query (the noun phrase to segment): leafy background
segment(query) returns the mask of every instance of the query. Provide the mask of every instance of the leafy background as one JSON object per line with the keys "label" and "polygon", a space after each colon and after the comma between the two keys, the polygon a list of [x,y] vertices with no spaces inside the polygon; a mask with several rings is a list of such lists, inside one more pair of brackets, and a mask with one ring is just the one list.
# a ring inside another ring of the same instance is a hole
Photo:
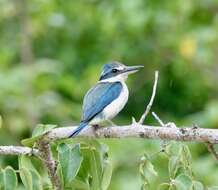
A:
{"label": "leafy background", "polygon": [[[21,139],[28,137],[37,123],[56,124],[60,126],[79,124],[82,100],[85,93],[98,79],[102,65],[111,60],[117,60],[129,65],[143,64],[145,68],[140,72],[131,76],[127,82],[130,90],[129,102],[123,111],[115,118],[114,122],[120,125],[130,123],[132,116],[139,118],[142,113],[151,93],[154,74],[155,69],[160,71],[160,78],[157,94],[153,108],[165,122],[173,121],[180,125],[191,125],[196,124],[206,128],[218,128],[218,90],[216,82],[218,78],[217,54],[218,50],[218,2],[213,0],[167,1],[136,0],[132,1],[118,0],[109,1],[93,0],[70,1],[56,0],[0,0],[0,112],[3,122],[0,132],[0,145],[20,144]],[[151,154],[160,150],[160,142],[156,141],[137,139],[116,139],[112,140],[100,140],[109,146],[109,152],[113,165],[113,174],[109,189],[114,190],[124,189],[128,190],[139,189],[141,185],[139,166],[140,158],[144,153]],[[218,185],[217,179],[218,169],[215,159],[208,152],[204,144],[189,143],[189,145],[193,160],[192,167],[196,177],[206,185]],[[163,155],[154,160],[154,165],[158,170],[159,177],[156,183],[168,179],[167,160]],[[8,164],[17,170],[18,166],[17,156],[0,156],[0,167],[5,168]],[[146,124],[157,124],[151,116],[146,119]]]}

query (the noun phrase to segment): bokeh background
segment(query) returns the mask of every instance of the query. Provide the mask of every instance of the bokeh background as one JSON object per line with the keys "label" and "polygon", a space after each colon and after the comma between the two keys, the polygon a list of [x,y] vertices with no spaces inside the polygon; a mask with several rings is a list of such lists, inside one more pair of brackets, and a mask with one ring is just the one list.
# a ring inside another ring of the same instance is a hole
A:
{"label": "bokeh background", "polygon": [[[97,81],[103,64],[115,59],[129,65],[136,65],[141,64],[146,67],[140,72],[131,76],[127,82],[130,90],[129,102],[123,111],[113,121],[119,125],[130,124],[132,116],[138,119],[142,114],[151,94],[155,70],[159,70],[160,74],[156,99],[152,109],[161,117],[164,122],[173,121],[180,126],[197,124],[202,127],[209,128],[218,128],[218,1],[212,0],[176,0],[172,1],[150,0],[114,0],[110,1],[102,0],[87,0],[75,1],[53,0],[0,0],[0,112],[3,122],[0,132],[0,145],[20,144],[20,140],[30,136],[32,130],[37,123],[56,124],[60,126],[78,124],[80,119],[82,99],[87,90]],[[144,151],[150,154],[160,149],[160,142],[148,140],[128,139],[120,139],[118,140],[101,140],[109,145],[114,170],[109,190],[124,190],[140,189],[140,178],[138,168],[138,163]],[[208,185],[217,185],[218,166],[213,156],[209,154],[204,144],[188,143],[194,160],[192,164],[197,179]],[[164,157],[159,156],[155,161],[155,166],[159,172],[159,180],[164,181],[167,177],[167,163]],[[0,166],[12,165],[16,170],[17,166],[17,156],[0,156]],[[146,124],[157,124],[150,115],[146,120]]]}

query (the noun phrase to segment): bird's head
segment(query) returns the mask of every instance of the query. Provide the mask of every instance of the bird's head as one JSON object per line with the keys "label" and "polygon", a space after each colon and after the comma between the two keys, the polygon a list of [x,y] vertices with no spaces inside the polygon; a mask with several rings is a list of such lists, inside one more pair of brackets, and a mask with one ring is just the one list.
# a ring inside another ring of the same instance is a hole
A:
{"label": "bird's head", "polygon": [[112,63],[105,64],[103,67],[101,75],[99,81],[102,82],[110,82],[123,81],[127,79],[128,75],[136,72],[141,68],[145,67],[141,65],[137,66],[127,66],[118,62],[110,62]]}

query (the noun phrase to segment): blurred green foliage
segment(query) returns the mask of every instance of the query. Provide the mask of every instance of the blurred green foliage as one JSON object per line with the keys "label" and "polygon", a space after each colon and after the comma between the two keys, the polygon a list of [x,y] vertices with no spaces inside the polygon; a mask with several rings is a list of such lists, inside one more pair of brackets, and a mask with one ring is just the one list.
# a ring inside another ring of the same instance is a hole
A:
{"label": "blurred green foliage", "polygon": [[[160,77],[157,94],[153,107],[154,111],[158,113],[165,122],[174,121],[181,125],[191,125],[195,123],[203,127],[218,128],[218,89],[216,83],[218,76],[217,52],[218,48],[218,2],[213,0],[193,0],[187,1],[179,0],[171,1],[149,0],[136,0],[132,1],[122,0],[88,0],[74,1],[52,0],[0,0],[0,113],[2,120],[2,127],[0,131],[0,144],[19,144],[21,139],[29,137],[33,127],[38,123],[58,124],[60,126],[79,123],[82,99],[85,93],[98,79],[102,65],[111,60],[118,60],[128,65],[143,64],[145,69],[131,77],[128,81],[130,96],[128,104],[114,121],[119,124],[126,124],[131,122],[131,116],[139,118],[151,94],[154,70],[160,70]],[[146,150],[148,155],[159,150],[159,142],[133,139],[122,139],[118,140],[101,140],[109,146],[113,164],[113,175],[109,189],[114,190],[122,189],[131,190],[140,188],[140,175],[138,171],[139,160]],[[203,144],[189,144],[193,158],[193,169],[198,179],[207,185],[218,185],[217,178],[218,168],[212,156],[208,152]],[[154,164],[159,170],[160,182],[168,177],[166,159],[158,158]],[[18,168],[15,156],[5,156],[0,158],[0,163],[2,167],[9,165]],[[145,122],[156,124],[151,116]]]}

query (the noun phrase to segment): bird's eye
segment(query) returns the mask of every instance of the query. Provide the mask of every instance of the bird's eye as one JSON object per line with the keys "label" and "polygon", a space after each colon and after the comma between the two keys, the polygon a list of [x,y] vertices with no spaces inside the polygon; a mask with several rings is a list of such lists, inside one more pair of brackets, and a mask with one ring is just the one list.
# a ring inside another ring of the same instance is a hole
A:
{"label": "bird's eye", "polygon": [[119,70],[116,69],[112,69],[112,72],[115,73]]}

